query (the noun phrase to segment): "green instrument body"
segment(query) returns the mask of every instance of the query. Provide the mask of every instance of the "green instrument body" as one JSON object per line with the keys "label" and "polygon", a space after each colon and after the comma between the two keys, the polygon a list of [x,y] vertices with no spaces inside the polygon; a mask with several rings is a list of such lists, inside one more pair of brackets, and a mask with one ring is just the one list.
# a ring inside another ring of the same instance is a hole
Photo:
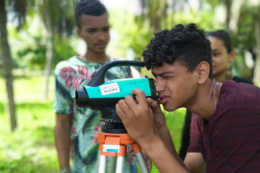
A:
{"label": "green instrument body", "polygon": [[152,99],[157,100],[155,87],[153,79],[145,77],[141,78],[137,78],[117,79],[108,81],[104,81],[104,76],[107,70],[112,67],[119,66],[129,65],[136,66],[144,66],[144,62],[132,61],[113,61],[115,62],[110,62],[106,64],[99,68],[88,83],[83,88],[76,91],[76,102],[79,107],[89,107],[94,110],[103,110],[109,108],[114,108],[118,101],[125,98],[126,96],[130,96],[135,97],[131,93],[133,89],[139,89],[144,92],[146,97],[151,97]]}

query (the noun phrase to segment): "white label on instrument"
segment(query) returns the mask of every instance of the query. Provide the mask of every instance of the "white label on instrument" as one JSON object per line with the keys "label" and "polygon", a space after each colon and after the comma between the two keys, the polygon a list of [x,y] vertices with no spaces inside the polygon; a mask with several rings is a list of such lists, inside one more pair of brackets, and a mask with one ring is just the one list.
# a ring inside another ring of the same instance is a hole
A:
{"label": "white label on instrument", "polygon": [[104,144],[103,147],[103,152],[110,152],[115,153],[119,153],[120,149],[120,145],[116,145]]}
{"label": "white label on instrument", "polygon": [[101,85],[100,88],[102,95],[105,95],[115,93],[120,92],[120,87],[119,89],[118,83],[113,83],[111,84]]}

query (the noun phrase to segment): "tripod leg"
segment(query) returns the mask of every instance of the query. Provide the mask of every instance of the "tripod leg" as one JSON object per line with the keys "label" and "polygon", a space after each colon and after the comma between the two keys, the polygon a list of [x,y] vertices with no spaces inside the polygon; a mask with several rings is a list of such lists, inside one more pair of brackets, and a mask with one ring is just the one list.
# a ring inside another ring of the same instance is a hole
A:
{"label": "tripod leg", "polygon": [[135,154],[139,165],[140,169],[142,173],[149,173],[149,171],[143,156],[142,152],[137,153]]}
{"label": "tripod leg", "polygon": [[123,156],[122,156],[118,156],[117,160],[116,169],[116,173],[123,173],[124,158]]}
{"label": "tripod leg", "polygon": [[141,150],[140,146],[136,143],[133,143],[132,146],[136,156],[136,158],[138,162],[140,169],[142,173],[149,173],[149,171],[145,161],[142,153]]}
{"label": "tripod leg", "polygon": [[109,158],[109,166],[108,170],[109,168],[108,173],[115,173],[117,158],[118,157],[112,156],[110,157]]}
{"label": "tripod leg", "polygon": [[96,169],[97,171],[95,172],[100,172],[97,170],[99,170],[100,156],[100,150],[98,150],[98,154],[97,159]]}
{"label": "tripod leg", "polygon": [[99,164],[98,173],[105,173],[106,167],[106,156],[104,155],[100,155]]}

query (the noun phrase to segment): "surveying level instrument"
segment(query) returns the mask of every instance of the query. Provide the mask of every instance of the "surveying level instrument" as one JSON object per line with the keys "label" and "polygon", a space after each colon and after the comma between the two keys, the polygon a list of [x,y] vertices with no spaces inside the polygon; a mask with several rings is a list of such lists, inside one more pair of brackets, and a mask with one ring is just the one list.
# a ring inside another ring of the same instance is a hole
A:
{"label": "surveying level instrument", "polygon": [[121,120],[116,113],[115,106],[120,99],[124,99],[128,95],[135,97],[130,93],[134,89],[139,89],[144,91],[146,97],[149,97],[157,101],[156,91],[153,79],[147,78],[136,78],[112,80],[104,82],[105,74],[108,69],[117,66],[133,66],[144,67],[144,62],[138,61],[114,61],[107,63],[99,68],[94,74],[91,80],[81,89],[76,90],[76,104],[80,107],[89,107],[94,110],[100,110],[102,115],[101,121],[105,122],[105,124],[101,126],[101,131],[98,135],[99,149],[98,173],[105,173],[106,169],[106,158],[111,156],[111,163],[109,173],[123,173],[123,166],[124,158],[127,153],[127,145],[131,145],[134,151],[137,160],[139,164],[139,167],[142,173],[148,173],[149,171],[145,162],[140,146],[128,135],[126,130]]}

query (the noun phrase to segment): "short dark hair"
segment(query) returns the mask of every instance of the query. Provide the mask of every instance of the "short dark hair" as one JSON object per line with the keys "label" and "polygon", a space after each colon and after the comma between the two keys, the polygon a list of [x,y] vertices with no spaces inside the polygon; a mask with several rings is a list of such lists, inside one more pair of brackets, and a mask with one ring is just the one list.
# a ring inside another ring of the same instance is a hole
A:
{"label": "short dark hair", "polygon": [[105,13],[107,13],[107,11],[104,5],[98,0],[81,0],[77,3],[75,11],[75,20],[78,28],[82,27],[81,26],[80,21],[80,17],[83,15],[99,16]]}
{"label": "short dark hair", "polygon": [[216,31],[208,32],[207,35],[208,38],[210,36],[215,37],[223,41],[224,45],[226,48],[228,53],[230,53],[232,50],[232,44],[230,36],[228,32],[224,30],[218,30]]}
{"label": "short dark hair", "polygon": [[177,24],[173,29],[169,30],[163,30],[155,34],[155,35],[145,49],[143,53],[144,60],[146,67],[148,70],[155,66],[162,66],[163,62],[171,64],[177,61],[186,66],[189,73],[194,71],[194,70],[200,62],[205,61],[210,64],[210,72],[209,77],[212,78],[212,63],[210,42],[205,36],[203,31],[198,29],[195,24],[189,24],[185,26],[181,24]]}

